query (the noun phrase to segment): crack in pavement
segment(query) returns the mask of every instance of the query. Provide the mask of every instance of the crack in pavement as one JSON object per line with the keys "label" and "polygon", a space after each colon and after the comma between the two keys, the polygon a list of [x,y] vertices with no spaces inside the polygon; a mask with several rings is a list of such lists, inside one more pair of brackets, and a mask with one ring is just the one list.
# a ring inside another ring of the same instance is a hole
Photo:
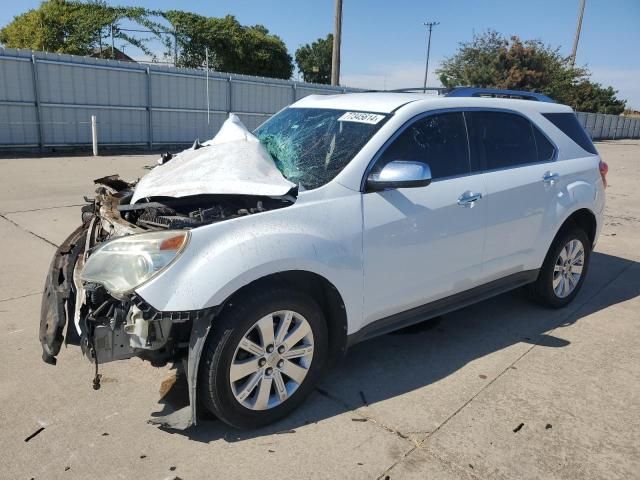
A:
{"label": "crack in pavement", "polygon": [[318,386],[315,390],[326,398],[336,403],[345,409],[357,415],[388,432],[394,434],[400,438],[409,442],[413,445],[417,447],[417,442],[409,437],[410,436],[386,424],[372,416],[361,411],[359,407],[353,407],[346,402],[323,389]]}
{"label": "crack in pavement", "polygon": [[[396,466],[407,458],[411,453],[417,449],[425,450],[435,457],[432,451],[425,447],[425,443],[431,438],[464,409],[474,401],[478,396],[484,392],[514,366],[540,344],[534,343],[530,347],[512,362],[501,372],[449,416],[412,449],[386,469],[377,479],[383,479]],[[622,270],[610,280],[603,285],[593,294],[565,315],[560,318],[556,326],[546,331],[545,334],[550,334],[565,325],[569,319],[580,311],[585,306],[598,298],[602,292],[635,265],[632,263],[620,269]],[[460,468],[466,471],[463,467],[452,462],[447,462],[452,465],[456,465]],[[466,472],[479,478],[476,473]]]}
{"label": "crack in pavement", "polygon": [[5,212],[1,212],[0,215],[4,215],[20,213],[25,213],[45,210],[49,210],[61,208],[80,207],[85,205],[87,203],[82,203],[84,204],[75,204],[55,206],[38,208],[22,210],[10,211]]}
{"label": "crack in pavement", "polygon": [[19,299],[25,298],[30,296],[39,295],[43,293],[42,291],[37,291],[39,292],[34,292],[18,296],[1,299],[0,298],[0,303],[9,301]]}
{"label": "crack in pavement", "polygon": [[2,218],[22,230],[42,240],[57,249],[58,245],[52,242],[46,238],[22,226],[16,222],[9,218],[4,215],[6,214],[0,214],[0,218]]}

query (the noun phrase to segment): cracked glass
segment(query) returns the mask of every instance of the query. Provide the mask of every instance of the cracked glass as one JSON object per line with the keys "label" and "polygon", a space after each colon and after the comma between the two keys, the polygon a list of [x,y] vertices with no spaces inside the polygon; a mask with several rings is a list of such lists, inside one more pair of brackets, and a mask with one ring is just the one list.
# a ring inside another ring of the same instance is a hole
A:
{"label": "cracked glass", "polygon": [[375,119],[365,121],[341,120],[341,118],[355,118],[359,115],[345,110],[305,108],[287,108],[274,116],[255,130],[254,133],[269,152],[283,176],[307,190],[317,188],[329,182],[345,167],[386,121],[389,116],[378,114],[361,114],[366,117]]}

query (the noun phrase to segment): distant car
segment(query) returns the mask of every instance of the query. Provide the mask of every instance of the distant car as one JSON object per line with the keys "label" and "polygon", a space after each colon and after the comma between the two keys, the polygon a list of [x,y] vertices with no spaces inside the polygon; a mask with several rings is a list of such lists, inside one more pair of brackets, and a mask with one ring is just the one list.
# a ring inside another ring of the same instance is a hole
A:
{"label": "distant car", "polygon": [[473,91],[435,97],[416,93],[363,93],[329,96],[309,96],[280,111],[251,133],[233,116],[214,139],[173,156],[169,155],[135,185],[113,176],[99,179],[95,199],[82,210],[83,223],[60,248],[54,258],[43,301],[40,338],[45,362],[54,363],[66,334],[66,342],[79,344],[97,369],[99,363],[139,356],[157,365],[185,360],[191,405],[188,410],[155,421],[181,429],[196,422],[196,402],[232,426],[248,428],[268,424],[288,414],[309,395],[328,366],[352,344],[404,327],[528,284],[534,299],[551,308],[563,307],[574,299],[586,277],[591,253],[602,224],[607,168],[570,108],[541,97]]}

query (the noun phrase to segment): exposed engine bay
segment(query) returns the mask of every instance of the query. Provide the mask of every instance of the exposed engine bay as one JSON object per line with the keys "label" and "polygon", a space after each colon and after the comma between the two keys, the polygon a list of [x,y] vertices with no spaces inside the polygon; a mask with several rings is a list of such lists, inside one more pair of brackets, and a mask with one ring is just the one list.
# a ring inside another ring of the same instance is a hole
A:
{"label": "exposed engine bay", "polygon": [[105,237],[102,241],[107,240],[109,236],[115,232],[136,233],[143,231],[158,229],[175,229],[192,228],[217,222],[283,207],[295,202],[295,196],[289,195],[278,197],[227,194],[223,195],[204,194],[179,198],[165,197],[154,197],[148,201],[129,204],[136,184],[125,182],[115,175],[94,180],[98,186],[95,198],[83,208],[83,224],[90,220],[96,214],[102,217]]}

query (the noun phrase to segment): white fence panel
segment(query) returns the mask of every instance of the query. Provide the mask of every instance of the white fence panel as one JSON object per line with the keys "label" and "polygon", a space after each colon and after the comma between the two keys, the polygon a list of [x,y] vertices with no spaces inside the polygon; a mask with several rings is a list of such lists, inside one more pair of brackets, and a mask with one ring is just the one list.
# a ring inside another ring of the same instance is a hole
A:
{"label": "white fence panel", "polygon": [[[338,94],[360,90],[284,80],[214,72],[209,72],[208,90],[205,71],[64,55],[0,48],[0,147],[9,148],[91,145],[90,117],[97,115],[99,143],[105,145],[144,145],[150,148],[166,144],[190,144],[197,138],[203,141],[213,136],[229,113],[237,113],[250,130],[257,127],[271,115],[295,101],[312,94]],[[635,138],[640,137],[640,119],[578,112],[579,121],[594,139]]]}

